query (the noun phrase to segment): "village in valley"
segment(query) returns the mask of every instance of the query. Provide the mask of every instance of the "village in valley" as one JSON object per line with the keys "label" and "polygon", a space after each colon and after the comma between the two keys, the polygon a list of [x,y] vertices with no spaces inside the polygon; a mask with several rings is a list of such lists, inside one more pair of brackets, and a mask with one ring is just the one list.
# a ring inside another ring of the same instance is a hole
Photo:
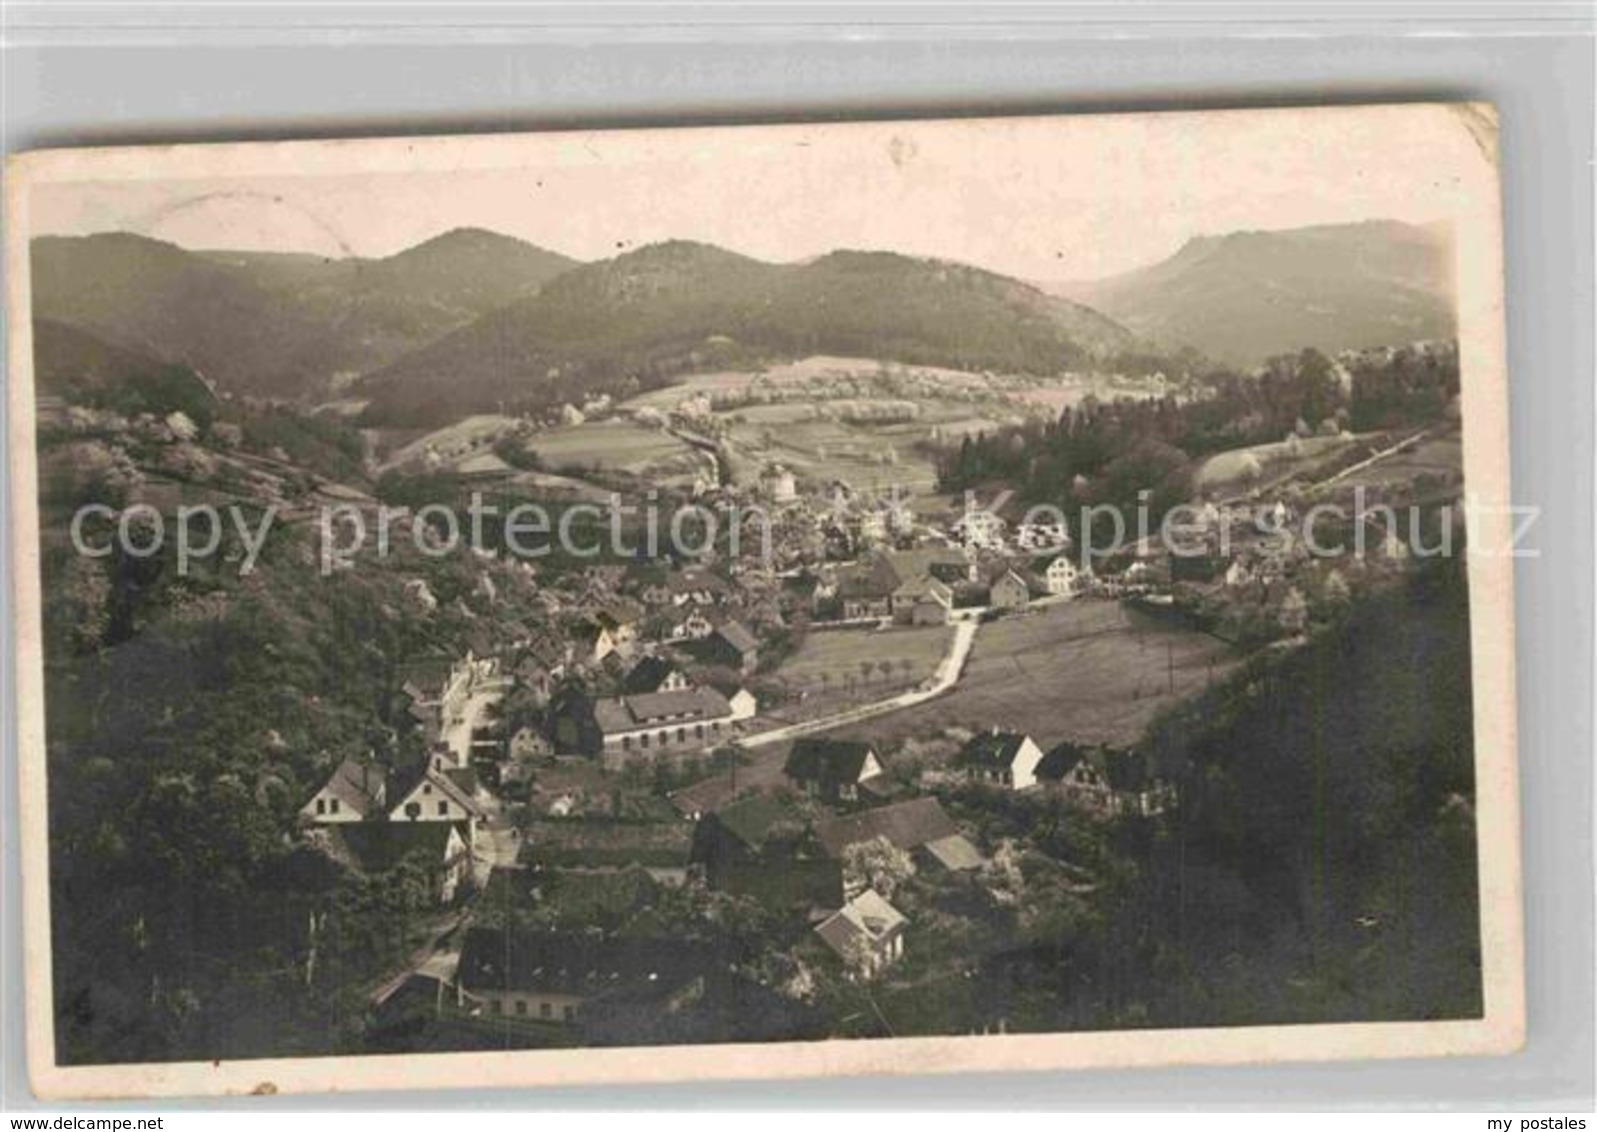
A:
{"label": "village in valley", "polygon": [[[181,257],[214,290],[244,273],[300,303],[348,285],[367,303],[376,267],[189,251],[124,235],[35,243],[46,315],[36,321],[58,1041],[66,1062],[1043,1032],[1467,1014],[1478,1002],[1465,584],[1462,545],[1458,352],[1443,322],[1376,346],[1290,350],[1248,367],[1149,346],[1087,309],[975,269],[872,252],[773,266],[679,240],[587,265],[555,264],[515,306],[469,314],[357,382],[343,372],[288,399],[131,351],[49,287],[51,255]],[[149,520],[201,505],[240,511],[205,560],[181,564]],[[392,552],[326,556],[327,510],[393,523]],[[547,509],[568,544],[518,550],[503,516],[529,501]],[[716,329],[767,274],[796,331],[736,316],[743,338]],[[856,294],[864,329],[813,327],[806,273],[821,272],[815,295]],[[517,242],[474,231],[415,249],[473,265]],[[468,547],[441,517],[486,498],[499,516]],[[504,327],[525,325],[568,351],[511,361]],[[909,304],[893,358],[843,354],[891,325]],[[653,540],[655,517],[688,512],[702,537]],[[1421,937],[1437,960],[1412,978],[1405,958]],[[1355,225],[1335,238],[1386,241],[1388,229]],[[480,322],[496,336],[468,355]],[[607,515],[628,507],[619,543]]]}
{"label": "village in valley", "polygon": [[[371,995],[374,1044],[405,1049],[436,1042],[529,1046],[616,1042],[740,1040],[928,1032],[998,1032],[1027,1023],[1028,1006],[972,992],[972,967],[1017,949],[1013,907],[1028,890],[1025,918],[1085,914],[1106,886],[1092,865],[1038,849],[1024,820],[1068,823],[1100,853],[1129,827],[1155,831],[1178,807],[1187,774],[1143,741],[1159,714],[1211,687],[1257,649],[1290,649],[1343,616],[1358,594],[1402,581],[1410,551],[1394,523],[1374,522],[1356,554],[1311,554],[1291,526],[1309,503],[1334,498],[1449,429],[1445,422],[1370,442],[1331,426],[1260,447],[1192,500],[1192,520],[1173,547],[1132,541],[1099,558],[1081,555],[1065,523],[1028,520],[1008,488],[983,508],[949,495],[929,502],[764,465],[741,486],[721,485],[709,459],[690,490],[697,505],[729,515],[756,503],[780,533],[774,558],[717,554],[589,565],[550,578],[530,561],[481,554],[476,624],[456,653],[407,660],[396,673],[405,717],[425,756],[403,770],[381,751],[345,752],[301,811],[309,840],[349,867],[377,877],[404,861],[422,867],[443,926]],[[519,425],[453,453],[476,489],[511,470],[479,455],[538,437]],[[554,427],[612,419],[608,404],[591,404]],[[409,599],[430,612],[438,604],[423,580],[408,581]],[[685,405],[660,427],[702,425]],[[1437,483],[1444,495],[1459,486],[1443,465]]]}

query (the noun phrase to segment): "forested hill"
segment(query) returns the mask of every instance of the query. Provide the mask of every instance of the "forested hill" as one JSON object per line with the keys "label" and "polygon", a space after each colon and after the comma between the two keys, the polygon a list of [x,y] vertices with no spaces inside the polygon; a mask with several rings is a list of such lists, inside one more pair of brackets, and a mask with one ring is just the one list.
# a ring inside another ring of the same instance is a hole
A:
{"label": "forested hill", "polygon": [[707,245],[675,240],[566,273],[534,296],[499,310],[370,376],[362,390],[372,398],[367,418],[375,423],[416,423],[507,404],[544,404],[578,390],[626,391],[657,386],[677,374],[698,368],[825,354],[868,356],[912,363],[1051,374],[1134,348],[1134,338],[1114,322],[1077,304],[1047,295],[1025,283],[963,265],[880,252],[840,251],[800,264],[771,264]]}
{"label": "forested hill", "polygon": [[[1427,562],[1401,587],[1373,594],[1350,610],[1344,622],[1294,650],[1264,652],[1228,681],[1175,710],[1149,735],[1148,746],[1169,766],[1187,766],[1179,833],[1149,906],[1167,946],[1181,950],[1187,980],[1164,991],[1166,1022],[1188,1024],[1475,1017],[1481,1009],[1468,595],[1462,556]],[[1257,925],[1250,939],[1216,936],[1211,926],[1220,923]],[[1214,915],[1245,891],[1247,906]]]}
{"label": "forested hill", "polygon": [[324,395],[330,387],[393,361],[488,311],[523,297],[573,265],[568,258],[508,237],[473,229],[454,230],[390,257],[374,258],[192,250],[127,232],[35,239],[30,250],[35,317],[73,327],[164,362],[188,365],[223,390],[284,398]]}
{"label": "forested hill", "polygon": [[1051,289],[1099,309],[1137,333],[1166,345],[1188,345],[1228,365],[1253,366],[1271,355],[1313,347],[1329,352],[1452,337],[1455,331],[1452,290],[1453,254],[1449,230],[1385,220],[1278,231],[1248,231],[1194,238],[1166,261],[1106,279],[1058,286]]}

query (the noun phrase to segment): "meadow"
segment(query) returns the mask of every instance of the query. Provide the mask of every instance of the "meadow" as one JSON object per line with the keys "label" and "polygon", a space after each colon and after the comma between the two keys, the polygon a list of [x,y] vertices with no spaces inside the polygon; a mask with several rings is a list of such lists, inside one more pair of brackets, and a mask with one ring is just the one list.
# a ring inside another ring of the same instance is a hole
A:
{"label": "meadow", "polygon": [[1006,617],[982,627],[959,683],[947,695],[840,730],[835,734],[870,738],[886,743],[935,734],[947,728],[1004,727],[1028,732],[1045,749],[1063,740],[1120,745],[1135,743],[1159,710],[1199,691],[1225,675],[1239,660],[1228,646],[1210,636],[1170,627],[1107,600],[1081,599]]}
{"label": "meadow", "polygon": [[868,628],[810,630],[801,647],[776,670],[773,677],[799,698],[776,708],[765,716],[775,725],[829,714],[859,703],[879,700],[929,679],[945,655],[952,630],[945,626],[904,627],[877,630]]}

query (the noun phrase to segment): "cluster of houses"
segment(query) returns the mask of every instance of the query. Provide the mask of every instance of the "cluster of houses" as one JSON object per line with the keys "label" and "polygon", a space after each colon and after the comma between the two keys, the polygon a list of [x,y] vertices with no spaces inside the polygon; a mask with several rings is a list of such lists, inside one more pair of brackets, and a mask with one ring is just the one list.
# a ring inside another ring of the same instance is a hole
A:
{"label": "cluster of houses", "polygon": [[385,874],[407,860],[421,864],[434,899],[441,904],[453,901],[471,873],[479,826],[487,814],[473,770],[449,765],[441,756],[432,756],[404,774],[393,774],[370,758],[344,758],[301,810],[301,816],[319,829],[322,845],[330,857],[370,875]]}
{"label": "cluster of houses", "polygon": [[1000,610],[1021,609],[1040,597],[1067,600],[1083,592],[1091,572],[1077,565],[1066,551],[1022,560],[984,555],[970,547],[921,546],[913,549],[877,551],[863,560],[821,570],[814,592],[817,616],[824,614],[829,604],[840,621],[876,620],[908,625],[946,624],[959,608],[984,607]]}
{"label": "cluster of houses", "polygon": [[1175,803],[1175,787],[1157,776],[1143,753],[1099,747],[1085,747],[1066,740],[1045,751],[1027,734],[995,728],[976,734],[964,745],[954,765],[967,782],[1006,790],[1051,789],[1096,813],[1151,816],[1164,812]]}

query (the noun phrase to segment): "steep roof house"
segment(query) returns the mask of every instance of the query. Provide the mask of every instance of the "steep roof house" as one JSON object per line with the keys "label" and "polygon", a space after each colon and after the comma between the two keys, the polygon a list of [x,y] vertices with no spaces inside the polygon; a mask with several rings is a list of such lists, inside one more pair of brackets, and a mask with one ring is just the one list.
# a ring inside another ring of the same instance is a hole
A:
{"label": "steep roof house", "polygon": [[624,694],[640,694],[686,690],[690,688],[690,681],[672,661],[665,657],[654,655],[647,655],[640,658],[625,675],[621,689]]}
{"label": "steep roof house", "polygon": [[348,755],[341,761],[327,781],[301,809],[301,815],[319,823],[340,823],[359,822],[382,813],[387,784],[387,771],[369,758],[363,760]]}
{"label": "steep roof house", "polygon": [[1029,603],[1031,594],[1030,583],[1014,570],[1009,568],[991,585],[989,602],[992,607],[999,609],[1010,609],[1023,607]]}
{"label": "steep roof house", "polygon": [[468,846],[474,843],[476,823],[487,815],[481,804],[438,766],[430,762],[407,779],[396,782],[388,806],[388,817],[390,822],[450,822],[461,823]]}
{"label": "steep roof house", "polygon": [[737,621],[727,621],[705,638],[701,647],[702,654],[708,661],[748,672],[758,665],[759,642],[751,631]]}
{"label": "steep roof house", "polygon": [[929,575],[924,575],[906,581],[894,590],[891,599],[891,610],[896,621],[906,624],[934,625],[946,623],[954,602],[953,592],[947,583]]}
{"label": "steep roof house", "polygon": [[964,770],[968,779],[973,782],[990,784],[1016,790],[1025,789],[1037,783],[1036,770],[1043,757],[1040,747],[1026,734],[995,729],[977,734],[962,749],[956,761]]}
{"label": "steep roof house", "polygon": [[1175,802],[1176,795],[1174,786],[1158,777],[1145,754],[1135,751],[1122,751],[1100,747],[1086,748],[1066,741],[1051,749],[1037,768],[1038,779],[1094,812],[1151,816],[1162,812]]}
{"label": "steep roof house", "polygon": [[884,773],[883,762],[873,746],[866,742],[801,737],[791,748],[784,767],[786,777],[807,794],[832,803],[859,800],[861,784]]}
{"label": "steep roof house", "polygon": [[696,825],[689,861],[705,868],[707,878],[714,886],[723,871],[732,865],[760,860],[774,842],[784,846],[802,841],[805,835],[805,819],[793,806],[771,794],[755,794],[705,814]]}
{"label": "steep roof house", "polygon": [[931,842],[960,834],[959,830],[934,797],[918,797],[853,814],[827,819],[816,823],[813,834],[828,855],[840,858],[849,846],[883,837],[899,849],[912,852]]}
{"label": "steep roof house", "polygon": [[902,956],[907,918],[872,888],[866,888],[815,929],[816,933],[844,963],[851,978],[871,979]]}

